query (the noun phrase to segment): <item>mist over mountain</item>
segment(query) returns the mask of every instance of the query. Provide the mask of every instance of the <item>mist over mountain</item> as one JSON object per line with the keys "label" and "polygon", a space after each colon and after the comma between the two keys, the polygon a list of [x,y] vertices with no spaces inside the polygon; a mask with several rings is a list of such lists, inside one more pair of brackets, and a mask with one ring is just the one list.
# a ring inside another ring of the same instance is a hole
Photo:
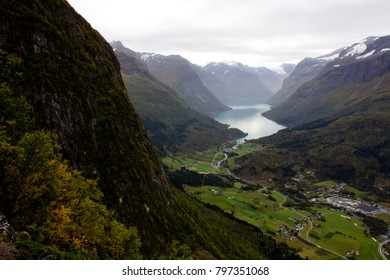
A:
{"label": "mist over mountain", "polygon": [[286,65],[286,64],[279,69],[284,71],[275,72],[277,71],[264,67],[258,67],[253,69],[258,76],[259,76],[262,81],[267,87],[269,89],[274,93],[281,89],[284,79],[288,77],[290,73],[287,73],[294,70],[292,70],[294,66],[295,65]]}
{"label": "mist over mountain", "polygon": [[229,91],[218,96],[225,104],[242,104],[265,103],[273,94],[271,90],[264,84],[256,70],[253,69],[240,63],[209,63],[204,68],[205,70],[224,82],[227,87],[228,87]]}

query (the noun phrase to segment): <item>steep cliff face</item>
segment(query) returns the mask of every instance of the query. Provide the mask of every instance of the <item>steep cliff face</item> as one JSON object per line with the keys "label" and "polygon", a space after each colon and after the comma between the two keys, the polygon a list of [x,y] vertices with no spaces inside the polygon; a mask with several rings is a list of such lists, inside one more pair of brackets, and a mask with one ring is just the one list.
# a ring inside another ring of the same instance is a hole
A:
{"label": "steep cliff face", "polygon": [[169,208],[174,202],[170,186],[143,128],[138,116],[129,100],[121,78],[120,68],[110,45],[80,16],[64,0],[26,1],[2,1],[0,8],[0,48],[10,53],[14,53],[22,58],[23,82],[20,86],[20,93],[26,97],[32,107],[38,127],[56,132],[63,149],[64,157],[76,168],[82,171],[85,176],[92,178],[99,178],[99,185],[104,193],[106,204],[117,211],[122,221],[140,227],[141,233],[150,244],[145,245],[149,247],[164,238],[158,235],[167,227],[159,217],[164,215],[168,216]]}

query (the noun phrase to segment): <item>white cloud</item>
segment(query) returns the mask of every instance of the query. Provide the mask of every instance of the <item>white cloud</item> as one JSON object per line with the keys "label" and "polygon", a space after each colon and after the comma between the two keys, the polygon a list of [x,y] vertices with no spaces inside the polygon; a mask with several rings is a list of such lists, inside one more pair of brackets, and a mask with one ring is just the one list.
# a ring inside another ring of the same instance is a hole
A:
{"label": "white cloud", "polygon": [[228,60],[235,60],[252,65],[276,65],[285,62],[297,62],[308,56],[318,56],[355,42],[372,35],[387,35],[390,24],[390,0],[301,0],[297,1],[285,0],[147,0],[138,1],[118,0],[67,0],[71,5],[82,15],[109,41],[120,40],[128,47],[137,51],[151,51],[164,54],[179,54],[196,63],[203,64],[209,61]]}

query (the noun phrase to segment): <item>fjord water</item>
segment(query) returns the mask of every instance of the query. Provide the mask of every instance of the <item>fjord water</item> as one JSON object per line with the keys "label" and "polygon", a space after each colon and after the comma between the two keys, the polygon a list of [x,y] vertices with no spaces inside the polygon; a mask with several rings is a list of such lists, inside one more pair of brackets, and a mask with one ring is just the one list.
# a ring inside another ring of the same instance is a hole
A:
{"label": "fjord water", "polygon": [[214,119],[222,123],[230,125],[231,128],[237,128],[249,134],[245,139],[255,139],[271,135],[284,128],[285,127],[277,123],[262,116],[261,114],[266,111],[270,110],[270,105],[266,104],[256,104],[252,105],[228,105],[233,110],[226,111],[218,114],[214,116]]}

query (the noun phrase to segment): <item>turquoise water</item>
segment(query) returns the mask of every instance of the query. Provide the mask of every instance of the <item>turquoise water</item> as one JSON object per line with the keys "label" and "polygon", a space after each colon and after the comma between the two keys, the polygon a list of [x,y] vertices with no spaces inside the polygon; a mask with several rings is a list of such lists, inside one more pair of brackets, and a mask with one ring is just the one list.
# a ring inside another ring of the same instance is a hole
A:
{"label": "turquoise water", "polygon": [[286,127],[280,125],[275,122],[264,117],[260,114],[269,110],[270,106],[267,104],[254,104],[256,105],[234,106],[229,105],[232,109],[232,110],[221,113],[214,116],[214,119],[222,123],[230,125],[233,128],[237,128],[249,134],[245,139],[255,139],[271,135]]}

